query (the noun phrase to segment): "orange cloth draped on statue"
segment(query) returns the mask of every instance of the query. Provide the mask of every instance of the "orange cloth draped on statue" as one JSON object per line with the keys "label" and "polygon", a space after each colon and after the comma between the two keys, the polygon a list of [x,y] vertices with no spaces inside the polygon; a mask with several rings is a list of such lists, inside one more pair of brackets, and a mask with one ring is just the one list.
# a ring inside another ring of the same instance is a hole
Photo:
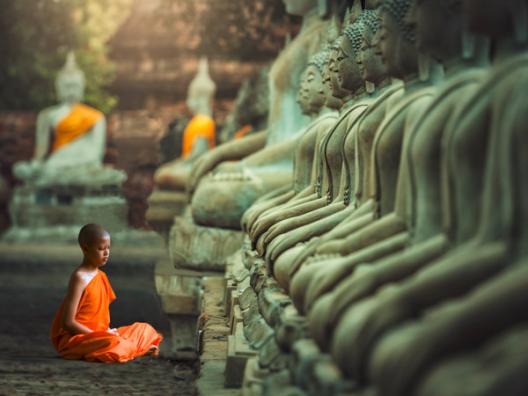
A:
{"label": "orange cloth draped on statue", "polygon": [[103,115],[101,112],[89,106],[80,103],[73,106],[69,114],[59,121],[55,128],[54,140],[51,151],[53,152],[77,139],[90,130]]}
{"label": "orange cloth draped on statue", "polygon": [[158,346],[163,338],[153,327],[146,323],[137,323],[117,328],[119,335],[107,333],[110,323],[109,304],[117,298],[104,272],[99,270],[86,287],[81,297],[75,317],[76,321],[93,330],[92,333],[73,335],[63,328],[61,323],[64,306],[64,301],[55,315],[50,333],[51,340],[58,353],[65,359],[80,359],[88,361],[98,361],[107,363],[118,362],[124,362],[145,354],[153,345]]}
{"label": "orange cloth draped on statue", "polygon": [[243,126],[234,134],[234,138],[235,140],[240,139],[244,137],[250,132],[252,131],[252,126],[249,124],[247,124]]}
{"label": "orange cloth draped on statue", "polygon": [[183,134],[182,157],[186,157],[191,154],[196,139],[201,138],[207,139],[209,148],[213,148],[215,145],[215,121],[209,116],[201,114],[197,114],[190,120],[185,129]]}

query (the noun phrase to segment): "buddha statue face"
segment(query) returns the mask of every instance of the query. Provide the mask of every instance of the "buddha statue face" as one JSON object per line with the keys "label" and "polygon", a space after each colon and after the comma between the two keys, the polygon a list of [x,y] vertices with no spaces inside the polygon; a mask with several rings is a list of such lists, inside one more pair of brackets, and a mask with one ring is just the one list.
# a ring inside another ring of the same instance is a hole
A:
{"label": "buddha statue face", "polygon": [[411,28],[407,23],[406,17],[412,0],[386,0],[383,5],[381,12],[381,27],[380,42],[379,46],[382,58],[389,75],[398,78],[404,78],[409,72],[416,72],[417,68],[417,50],[415,44],[414,33]]}
{"label": "buddha statue face", "polygon": [[362,65],[359,60],[358,53],[355,48],[350,36],[343,34],[339,47],[336,62],[336,66],[338,73],[338,77],[337,81],[340,85],[341,88],[353,92],[363,86],[364,80],[362,79],[363,71]]}
{"label": "buddha statue face", "polygon": [[439,60],[443,60],[453,52],[451,48],[454,42],[458,47],[461,41],[460,37],[462,30],[462,17],[461,0],[449,0],[445,1],[425,0],[416,0],[413,4],[409,13],[409,21],[416,33],[416,45],[419,51],[430,55]]}
{"label": "buddha statue face", "polygon": [[514,21],[516,15],[521,19],[526,19],[526,11],[528,7],[528,0],[463,0],[464,14],[468,17],[469,29],[474,32],[493,37],[500,37],[512,34],[512,18]]}
{"label": "buddha statue face", "polygon": [[364,30],[359,56],[360,61],[363,67],[363,80],[376,84],[382,81],[387,76],[387,71],[381,55],[380,44],[381,31],[378,25],[380,19],[377,19],[375,25]]}
{"label": "buddha statue face", "polygon": [[325,105],[326,93],[324,86],[323,77],[320,70],[316,66],[310,65],[307,69],[307,92],[309,105],[312,112],[317,112]]}
{"label": "buddha statue face", "polygon": [[303,114],[310,115],[312,112],[309,101],[309,94],[310,90],[309,85],[310,85],[310,81],[313,77],[309,75],[309,71],[307,69],[303,74],[301,80],[300,87],[296,97],[296,100],[300,107]]}
{"label": "buddha statue face", "polygon": [[327,71],[327,75],[324,80],[327,84],[330,89],[333,96],[341,99],[344,98],[350,94],[350,91],[347,89],[342,87],[340,80],[341,79],[338,67],[339,62],[341,59],[341,54],[342,50],[338,44],[342,39],[340,36],[335,43],[337,44],[332,47],[330,58],[328,64]]}
{"label": "buddha statue face", "polygon": [[342,102],[341,97],[334,96],[334,93],[331,75],[334,73],[331,70],[332,65],[331,54],[324,70],[322,77],[322,86],[325,97],[325,105],[330,108],[334,109],[338,109],[342,106]]}
{"label": "buddha statue face", "polygon": [[56,92],[58,99],[61,103],[76,103],[82,101],[84,95],[85,81],[84,74],[77,65],[73,52],[70,52],[67,57],[66,63],[59,72],[55,84]]}
{"label": "buddha statue face", "polygon": [[316,0],[283,0],[287,13],[292,15],[303,16],[307,14],[311,10],[317,7],[318,1]]}

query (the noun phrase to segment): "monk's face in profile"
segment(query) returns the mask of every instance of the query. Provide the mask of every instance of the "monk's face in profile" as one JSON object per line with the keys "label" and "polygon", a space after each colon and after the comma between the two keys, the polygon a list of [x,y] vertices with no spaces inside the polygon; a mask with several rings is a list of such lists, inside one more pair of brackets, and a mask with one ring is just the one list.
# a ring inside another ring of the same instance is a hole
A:
{"label": "monk's face in profile", "polygon": [[105,235],[104,237],[97,238],[89,244],[83,246],[82,248],[85,258],[91,263],[99,267],[105,265],[108,260],[110,251],[111,240],[109,235]]}

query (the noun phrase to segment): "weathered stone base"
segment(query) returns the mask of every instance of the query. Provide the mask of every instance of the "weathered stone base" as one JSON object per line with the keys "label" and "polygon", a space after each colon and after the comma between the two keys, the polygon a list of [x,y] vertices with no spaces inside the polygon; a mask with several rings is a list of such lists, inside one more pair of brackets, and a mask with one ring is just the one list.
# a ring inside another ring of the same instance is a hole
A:
{"label": "weathered stone base", "polygon": [[171,229],[169,239],[169,253],[174,266],[180,268],[186,268],[199,271],[213,271],[224,272],[226,264],[227,258],[239,249],[243,240],[243,235],[241,231],[235,231],[201,226],[195,225],[189,215],[182,216],[184,217],[177,216]]}
{"label": "weathered stone base", "polygon": [[170,334],[166,339],[162,352],[165,356],[177,359],[197,359],[199,352],[200,319],[202,311],[202,294],[203,296],[201,277],[194,272],[173,268],[168,258],[163,258],[158,261],[155,268],[155,285],[164,312],[168,317],[170,325]]}
{"label": "weathered stone base", "polygon": [[174,217],[182,215],[184,212],[188,202],[187,194],[185,192],[162,190],[156,190],[148,197],[148,209],[146,213],[146,219],[151,226],[165,238],[167,238],[174,221]]}

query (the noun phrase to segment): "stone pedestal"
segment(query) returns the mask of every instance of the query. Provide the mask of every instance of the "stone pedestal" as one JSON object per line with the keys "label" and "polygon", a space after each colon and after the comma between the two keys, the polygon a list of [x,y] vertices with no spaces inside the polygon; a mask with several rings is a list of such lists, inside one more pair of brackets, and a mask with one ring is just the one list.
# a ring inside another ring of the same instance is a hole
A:
{"label": "stone pedestal", "polygon": [[200,318],[202,310],[202,297],[203,293],[201,279],[195,272],[175,269],[167,257],[157,262],[155,270],[155,285],[164,312],[168,317],[170,325],[170,334],[166,339],[162,353],[166,356],[177,359],[194,359],[198,358],[199,348]]}
{"label": "stone pedestal", "polygon": [[174,219],[174,223],[171,229],[169,237],[169,252],[173,265],[178,268],[186,268],[199,271],[213,271],[224,272],[226,264],[227,258],[237,251],[241,246],[243,239],[243,233],[239,231],[228,230],[195,225],[188,213],[182,217],[178,216]]}
{"label": "stone pedestal", "polygon": [[166,239],[168,239],[168,235],[173,224],[175,216],[179,216],[183,214],[187,204],[187,194],[180,191],[156,190],[148,197],[148,204],[149,206],[146,215],[146,219],[151,226]]}

